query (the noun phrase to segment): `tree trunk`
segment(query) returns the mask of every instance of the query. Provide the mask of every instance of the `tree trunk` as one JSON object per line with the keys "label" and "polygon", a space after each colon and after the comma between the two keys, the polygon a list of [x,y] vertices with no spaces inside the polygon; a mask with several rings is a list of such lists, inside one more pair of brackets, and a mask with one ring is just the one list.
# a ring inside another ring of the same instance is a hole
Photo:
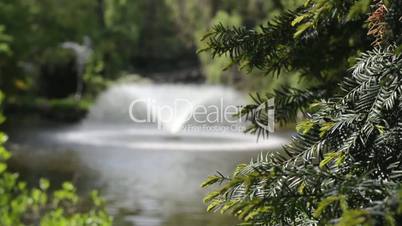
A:
{"label": "tree trunk", "polygon": [[106,25],[105,20],[105,5],[104,0],[98,0],[98,4],[97,9],[98,19],[100,27],[102,30],[105,29]]}

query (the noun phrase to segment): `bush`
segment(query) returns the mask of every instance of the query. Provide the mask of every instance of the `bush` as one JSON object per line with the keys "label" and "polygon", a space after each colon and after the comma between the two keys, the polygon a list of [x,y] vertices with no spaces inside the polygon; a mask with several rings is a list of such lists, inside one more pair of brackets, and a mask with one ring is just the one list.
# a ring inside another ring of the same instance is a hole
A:
{"label": "bush", "polygon": [[[28,187],[27,183],[19,179],[19,174],[7,171],[7,160],[12,156],[3,146],[7,139],[6,135],[0,132],[0,225],[5,226],[32,226],[36,225],[45,226],[112,226],[112,219],[108,214],[104,208],[105,203],[99,196],[97,192],[93,191],[88,199],[84,199],[79,197],[76,192],[76,188],[69,182],[63,183],[62,188],[55,190],[50,190],[50,182],[44,178],[40,180],[37,187]],[[0,114],[0,123],[4,121],[4,117]],[[4,96],[0,92],[0,104]]]}

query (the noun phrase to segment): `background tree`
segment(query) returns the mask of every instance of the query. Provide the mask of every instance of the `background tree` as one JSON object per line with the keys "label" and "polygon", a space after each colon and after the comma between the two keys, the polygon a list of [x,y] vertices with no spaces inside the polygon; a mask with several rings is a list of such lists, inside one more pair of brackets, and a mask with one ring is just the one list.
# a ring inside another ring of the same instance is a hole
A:
{"label": "background tree", "polygon": [[[8,44],[13,55],[2,56],[2,65],[0,69],[2,76],[0,86],[10,97],[29,96],[38,96],[48,98],[65,98],[74,93],[79,82],[75,81],[77,71],[74,67],[74,53],[60,47],[62,43],[69,42],[83,43],[84,36],[90,38],[94,52],[92,59],[86,65],[88,69],[84,77],[85,89],[90,96],[102,81],[114,80],[128,73],[137,73],[147,76],[156,72],[166,72],[190,68],[201,68],[209,83],[218,83],[235,84],[237,80],[244,82],[246,77],[237,76],[235,80],[219,70],[219,65],[202,55],[195,54],[196,49],[203,47],[199,39],[209,26],[216,21],[220,21],[235,25],[245,25],[249,28],[253,28],[258,24],[272,17],[287,8],[291,8],[299,0],[273,1],[236,1],[230,0],[208,1],[157,0],[147,1],[101,0],[97,1],[89,0],[78,1],[20,0],[13,1],[5,0],[0,3],[0,21],[6,32],[14,40]],[[240,75],[242,72],[232,67],[230,71]],[[221,62],[230,62],[225,58]],[[160,52],[161,47],[166,51]],[[267,16],[264,12],[270,12]]]}

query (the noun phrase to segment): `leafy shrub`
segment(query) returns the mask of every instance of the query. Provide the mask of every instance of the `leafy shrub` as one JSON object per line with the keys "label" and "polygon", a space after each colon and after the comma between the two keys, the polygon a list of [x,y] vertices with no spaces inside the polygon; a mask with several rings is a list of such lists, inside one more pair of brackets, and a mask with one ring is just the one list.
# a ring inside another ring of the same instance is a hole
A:
{"label": "leafy shrub", "polygon": [[[83,199],[78,196],[76,192],[76,188],[69,182],[63,183],[62,188],[52,191],[50,190],[50,185],[49,181],[45,179],[40,179],[38,187],[28,187],[27,183],[19,179],[19,174],[7,171],[7,160],[12,156],[3,146],[7,139],[6,134],[0,132],[0,225],[5,226],[32,226],[36,225],[45,226],[112,226],[112,219],[108,214],[104,208],[105,204],[96,191],[92,192],[88,200]],[[4,121],[4,117],[0,114],[0,123]],[[0,92],[0,104],[4,96]]]}

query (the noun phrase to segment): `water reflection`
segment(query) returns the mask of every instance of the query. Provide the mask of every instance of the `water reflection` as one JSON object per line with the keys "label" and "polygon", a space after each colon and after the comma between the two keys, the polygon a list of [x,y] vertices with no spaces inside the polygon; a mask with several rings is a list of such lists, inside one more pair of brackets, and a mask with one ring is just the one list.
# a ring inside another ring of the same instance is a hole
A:
{"label": "water reflection", "polygon": [[[144,149],[131,147],[94,145],[90,142],[86,143],[61,141],[55,138],[61,135],[67,135],[75,130],[70,127],[57,127],[53,125],[47,128],[30,128],[19,125],[14,127],[14,132],[10,131],[12,139],[9,146],[15,154],[11,166],[30,181],[34,181],[38,178],[44,176],[51,177],[53,181],[72,180],[78,185],[80,193],[84,193],[93,188],[98,188],[107,199],[110,212],[116,217],[115,225],[120,226],[130,225],[141,226],[174,226],[203,225],[218,226],[233,225],[235,220],[227,216],[206,214],[201,200],[205,193],[199,186],[203,179],[208,175],[215,174],[216,170],[226,173],[230,173],[235,165],[241,162],[246,162],[259,153],[261,149],[234,151],[227,150],[210,152],[187,150]],[[121,136],[121,141],[127,142],[145,139],[144,135],[137,137],[133,134],[132,139]],[[228,141],[215,137],[209,142],[217,146]],[[168,138],[162,136],[155,136],[153,141],[164,143]],[[174,139],[170,142],[181,143],[180,139]],[[125,130],[120,130],[122,134],[126,134]]]}

